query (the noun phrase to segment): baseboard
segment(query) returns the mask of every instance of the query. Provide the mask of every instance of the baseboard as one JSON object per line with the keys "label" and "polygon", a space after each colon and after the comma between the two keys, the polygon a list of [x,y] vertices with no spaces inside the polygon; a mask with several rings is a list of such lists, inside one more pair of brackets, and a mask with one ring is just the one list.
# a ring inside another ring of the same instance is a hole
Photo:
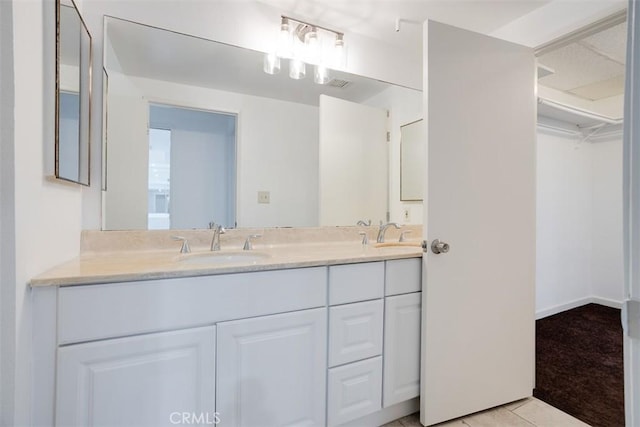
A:
{"label": "baseboard", "polygon": [[341,425],[341,427],[364,427],[381,426],[385,424],[416,412],[419,411],[419,398],[414,398],[391,406],[369,415]]}
{"label": "baseboard", "polygon": [[561,304],[545,309],[536,312],[536,320],[556,314],[591,303],[592,301],[592,297],[585,297],[567,303]]}
{"label": "baseboard", "polygon": [[590,302],[597,304],[613,308],[621,309],[623,305],[623,302],[606,298],[596,297],[592,297]]}
{"label": "baseboard", "polygon": [[537,320],[572,309],[588,304],[593,303],[619,309],[622,308],[623,302],[610,299],[593,296],[582,298],[562,304],[561,304],[545,309],[536,312],[536,320]]}

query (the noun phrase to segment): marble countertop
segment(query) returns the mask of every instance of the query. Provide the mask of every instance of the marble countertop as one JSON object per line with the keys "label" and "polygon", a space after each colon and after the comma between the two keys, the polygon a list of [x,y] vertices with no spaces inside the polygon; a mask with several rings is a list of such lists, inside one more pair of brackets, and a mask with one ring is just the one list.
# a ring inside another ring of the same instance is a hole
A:
{"label": "marble countertop", "polygon": [[[418,241],[411,241],[403,244],[363,245],[358,242],[337,242],[302,243],[261,245],[256,243],[250,259],[240,259],[248,253],[239,247],[230,247],[214,253],[204,247],[192,248],[191,254],[180,254],[175,249],[122,251],[108,251],[84,253],[79,257],[36,276],[31,281],[32,287],[78,285],[172,278],[308,267],[421,257],[423,252]],[[211,256],[237,255],[238,259],[220,263],[215,261],[208,263],[204,258]]]}

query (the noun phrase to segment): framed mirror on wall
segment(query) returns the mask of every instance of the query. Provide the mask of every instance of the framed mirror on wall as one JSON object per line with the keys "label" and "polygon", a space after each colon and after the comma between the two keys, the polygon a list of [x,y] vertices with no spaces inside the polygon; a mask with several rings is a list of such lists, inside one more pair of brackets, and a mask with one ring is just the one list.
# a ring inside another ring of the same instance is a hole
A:
{"label": "framed mirror on wall", "polygon": [[91,89],[91,37],[75,3],[63,4],[58,0],[56,4],[56,73],[55,96],[56,105],[55,112],[55,178],[88,186],[90,185],[90,111]]}
{"label": "framed mirror on wall", "polygon": [[268,74],[263,70],[264,53],[105,15],[103,53],[104,75],[103,169],[104,179],[102,229],[108,230],[177,229],[206,228],[211,221],[226,227],[311,227],[323,225],[355,225],[358,220],[386,221],[391,212],[390,220],[400,222],[398,200],[400,126],[422,116],[422,91],[332,69],[331,80],[324,84],[316,83],[312,77],[293,79],[283,70],[277,74]]}
{"label": "framed mirror on wall", "polygon": [[401,173],[400,182],[400,189],[401,201],[423,201],[425,144],[424,137],[424,124],[422,119],[401,126],[401,141],[400,145],[401,153],[401,162],[400,169]]}

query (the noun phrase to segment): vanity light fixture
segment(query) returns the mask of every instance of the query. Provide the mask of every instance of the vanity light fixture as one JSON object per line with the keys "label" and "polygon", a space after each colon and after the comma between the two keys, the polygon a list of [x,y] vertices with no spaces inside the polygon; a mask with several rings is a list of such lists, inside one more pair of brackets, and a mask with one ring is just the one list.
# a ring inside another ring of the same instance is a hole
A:
{"label": "vanity light fixture", "polygon": [[280,71],[282,59],[289,59],[289,76],[293,79],[301,79],[305,77],[307,64],[314,66],[314,81],[319,84],[325,84],[330,81],[329,68],[344,68],[345,62],[345,53],[344,34],[336,31],[285,16],[281,16],[280,30],[277,41],[277,46],[270,52],[265,54],[263,69],[268,74],[275,74]]}

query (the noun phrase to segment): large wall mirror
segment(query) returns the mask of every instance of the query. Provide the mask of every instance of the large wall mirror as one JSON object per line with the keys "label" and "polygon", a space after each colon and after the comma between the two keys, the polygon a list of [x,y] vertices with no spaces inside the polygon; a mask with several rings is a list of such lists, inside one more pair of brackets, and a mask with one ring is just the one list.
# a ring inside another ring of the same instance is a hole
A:
{"label": "large wall mirror", "polygon": [[106,190],[103,194],[103,230],[205,228],[212,220],[227,227],[247,227],[355,225],[358,220],[386,221],[389,210],[389,189],[399,187],[399,172],[390,173],[390,147],[399,130],[399,125],[421,118],[422,92],[347,73],[332,71],[331,80],[325,85],[314,83],[312,70],[301,80],[290,79],[284,62],[280,74],[273,75],[263,72],[263,53],[105,16],[104,62],[107,75],[105,153]]}
{"label": "large wall mirror", "polygon": [[74,3],[69,5],[61,4],[59,0],[56,3],[56,92],[55,173],[56,178],[89,186],[90,182],[90,110],[91,88],[91,37]]}

